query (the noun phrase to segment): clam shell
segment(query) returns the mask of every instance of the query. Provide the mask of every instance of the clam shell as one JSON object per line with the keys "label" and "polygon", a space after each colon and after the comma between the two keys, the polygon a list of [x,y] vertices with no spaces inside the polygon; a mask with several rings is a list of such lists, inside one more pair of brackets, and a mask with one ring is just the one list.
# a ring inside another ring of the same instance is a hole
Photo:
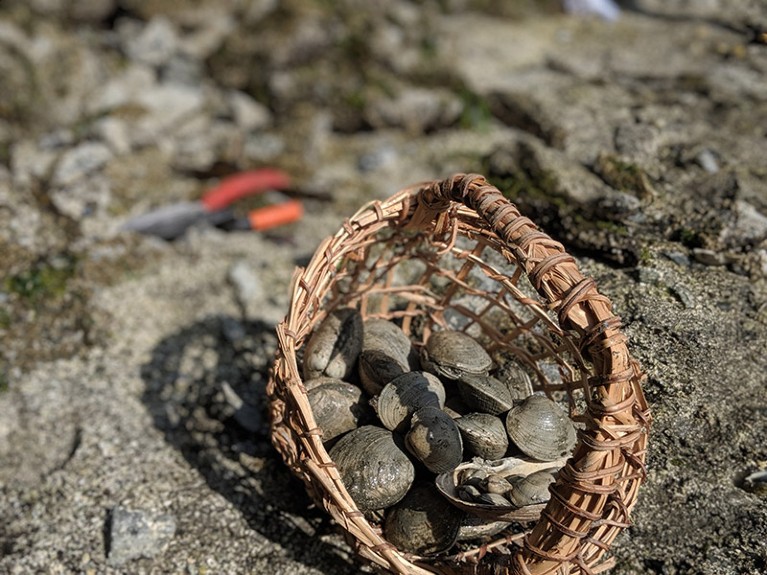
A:
{"label": "clam shell", "polygon": [[387,351],[393,356],[407,360],[412,348],[411,341],[401,328],[394,323],[390,321],[378,318],[371,318],[363,321],[363,327],[364,333],[362,350],[372,350]]}
{"label": "clam shell", "polygon": [[504,383],[509,390],[511,397],[514,402],[518,402],[529,396],[533,395],[533,389],[530,377],[524,369],[520,365],[515,362],[508,362],[499,369],[496,374],[496,378]]}
{"label": "clam shell", "polygon": [[460,433],[457,426],[451,417],[436,407],[424,407],[414,413],[411,423],[411,428],[405,439],[407,449],[433,473],[442,473],[454,469],[462,460],[463,447]]}
{"label": "clam shell", "polygon": [[332,312],[323,320],[310,337],[305,349],[303,363],[304,379],[310,379],[322,376],[326,376],[344,379],[352,372],[362,347],[362,320],[358,311],[351,308],[342,308]]}
{"label": "clam shell", "polygon": [[533,505],[547,502],[550,498],[549,486],[556,480],[554,473],[549,469],[539,471],[525,477],[520,477],[511,482],[511,489],[507,492],[507,497],[512,504],[518,507],[523,507],[529,505]]}
{"label": "clam shell", "polygon": [[340,381],[334,382],[332,380],[315,386],[306,393],[316,422],[322,433],[322,441],[327,442],[342,434],[355,429],[361,422],[369,418],[370,412],[370,406],[364,401],[362,390],[351,384]]}
{"label": "clam shell", "polygon": [[470,413],[455,420],[460,431],[466,449],[472,453],[484,459],[498,459],[504,456],[508,448],[508,437],[503,422],[496,416],[484,413]]}
{"label": "clam shell", "polygon": [[511,484],[505,476],[496,473],[488,475],[481,483],[482,487],[486,493],[492,493],[504,495],[510,490]]}
{"label": "clam shell", "polygon": [[511,475],[520,475],[525,476],[541,470],[562,467],[566,462],[565,458],[551,462],[534,462],[512,457],[508,457],[497,461],[489,462],[478,460],[463,463],[450,472],[443,473],[437,476],[435,484],[444,497],[453,505],[466,512],[484,519],[494,521],[510,521],[525,522],[537,520],[545,504],[530,505],[520,508],[511,505],[507,506],[490,505],[462,500],[458,493],[465,477],[471,475],[479,478],[494,474],[499,474],[507,477]]}
{"label": "clam shell", "polygon": [[542,395],[532,395],[522,401],[510,410],[506,418],[506,428],[510,439],[521,451],[530,457],[543,461],[551,461],[569,455],[576,442],[576,434],[572,422],[564,411],[553,401]]}
{"label": "clam shell", "polygon": [[371,395],[375,395],[379,394],[384,386],[401,375],[410,371],[410,369],[407,358],[399,357],[385,350],[370,349],[368,350],[363,349],[359,357],[359,369],[360,381],[364,389]]}
{"label": "clam shell", "polygon": [[367,425],[358,428],[343,436],[329,451],[329,455],[336,465],[347,491],[361,511],[370,511],[390,507],[402,499],[411,487],[415,477],[415,469],[408,457],[397,445],[391,432],[379,427]]}
{"label": "clam shell", "polygon": [[387,429],[404,432],[410,424],[410,419],[415,412],[422,407],[431,406],[440,409],[445,405],[445,390],[438,378],[432,374],[423,372],[409,372],[394,379],[383,388],[376,402],[376,410],[380,420]]}
{"label": "clam shell", "polygon": [[454,545],[458,536],[464,514],[457,509],[450,506],[432,485],[416,485],[401,502],[387,512],[383,528],[385,538],[400,550],[420,555],[430,555],[444,552]]}
{"label": "clam shell", "polygon": [[489,375],[483,374],[465,374],[458,382],[458,389],[462,399],[473,410],[496,415],[506,412],[512,408],[514,404],[509,388],[501,381]]}
{"label": "clam shell", "polygon": [[486,374],[492,366],[492,360],[482,346],[469,335],[458,331],[447,330],[432,333],[421,352],[421,362],[423,369],[448,379],[457,379],[466,374]]}
{"label": "clam shell", "polygon": [[314,388],[327,383],[345,383],[342,379],[337,378],[324,376],[320,376],[304,381],[304,386],[307,392]]}
{"label": "clam shell", "polygon": [[411,371],[409,357],[412,350],[412,343],[405,333],[393,322],[379,318],[371,318],[364,321],[363,326],[364,333],[362,351],[359,358],[359,366],[360,380],[365,390],[372,395],[378,394],[384,386],[398,376]]}

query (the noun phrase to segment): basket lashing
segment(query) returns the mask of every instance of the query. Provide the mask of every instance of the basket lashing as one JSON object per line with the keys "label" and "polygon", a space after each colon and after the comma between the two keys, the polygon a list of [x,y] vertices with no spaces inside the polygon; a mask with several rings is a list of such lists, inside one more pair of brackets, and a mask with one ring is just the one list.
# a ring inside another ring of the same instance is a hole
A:
{"label": "basket lashing", "polygon": [[[582,276],[573,257],[541,230],[480,175],[461,175],[404,189],[383,202],[371,202],[345,221],[339,231],[321,244],[306,269],[295,272],[290,311],[278,328],[279,345],[270,386],[273,443],[295,474],[302,478],[311,496],[333,516],[363,558],[395,573],[458,573],[495,574],[600,573],[613,565],[605,555],[617,534],[628,525],[639,487],[644,478],[649,411],[640,386],[641,371],[627,349],[619,318],[612,313],[609,299],[597,291],[594,280]],[[460,329],[478,338],[495,358],[515,358],[533,374],[534,388],[557,400],[566,401],[572,419],[579,424],[579,443],[551,490],[552,497],[534,527],[448,557],[424,558],[402,553],[383,539],[380,529],[356,509],[322,443],[321,433],[313,418],[299,370],[301,347],[314,328],[335,307],[353,305],[364,315],[395,319],[419,347],[434,329]]]}

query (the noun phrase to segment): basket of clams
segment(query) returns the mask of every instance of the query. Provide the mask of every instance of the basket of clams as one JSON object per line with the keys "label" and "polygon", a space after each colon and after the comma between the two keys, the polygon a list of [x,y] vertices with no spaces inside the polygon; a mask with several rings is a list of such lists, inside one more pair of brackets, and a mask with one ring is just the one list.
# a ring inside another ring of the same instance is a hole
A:
{"label": "basket of clams", "polygon": [[642,371],[627,349],[627,340],[607,298],[579,271],[576,261],[481,176],[459,174],[448,179],[420,184],[364,206],[318,247],[308,267],[295,271],[289,314],[278,327],[279,344],[269,384],[272,442],[315,501],[332,516],[362,559],[392,573],[495,574],[600,573],[611,568],[610,543],[630,522],[639,487],[644,479],[649,411],[641,389]]}

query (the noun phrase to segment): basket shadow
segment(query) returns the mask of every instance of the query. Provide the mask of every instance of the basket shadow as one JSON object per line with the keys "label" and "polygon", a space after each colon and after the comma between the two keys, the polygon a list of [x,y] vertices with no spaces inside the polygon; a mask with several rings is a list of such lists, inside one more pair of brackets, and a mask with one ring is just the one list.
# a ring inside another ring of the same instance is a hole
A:
{"label": "basket shadow", "polygon": [[327,516],[313,508],[299,480],[293,477],[269,441],[266,390],[269,369],[277,342],[273,326],[260,322],[243,322],[233,317],[220,315],[207,318],[189,325],[159,342],[152,351],[151,359],[141,367],[141,374],[146,386],[142,399],[153,417],[154,425],[163,432],[165,438],[202,476],[210,488],[222,495],[241,512],[251,529],[274,543],[291,559],[312,568],[339,575],[359,573],[358,566],[340,537],[322,537],[335,532]]}

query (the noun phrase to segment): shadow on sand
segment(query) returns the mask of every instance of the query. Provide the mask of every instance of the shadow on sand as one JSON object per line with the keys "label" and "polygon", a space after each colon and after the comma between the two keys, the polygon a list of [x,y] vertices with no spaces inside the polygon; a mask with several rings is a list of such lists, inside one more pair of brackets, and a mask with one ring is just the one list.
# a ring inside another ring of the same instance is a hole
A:
{"label": "shadow on sand", "polygon": [[320,536],[335,532],[332,524],[325,515],[313,509],[300,481],[293,477],[269,442],[265,390],[269,367],[276,344],[275,328],[262,322],[244,322],[229,316],[213,316],[192,324],[162,340],[153,350],[152,357],[141,369],[146,388],[143,400],[152,414],[155,426],[163,432],[166,438],[204,478],[209,486],[228,500],[243,514],[251,528],[282,547],[290,558],[313,568],[340,575],[359,573],[359,568],[350,557],[348,547],[325,542]]}

